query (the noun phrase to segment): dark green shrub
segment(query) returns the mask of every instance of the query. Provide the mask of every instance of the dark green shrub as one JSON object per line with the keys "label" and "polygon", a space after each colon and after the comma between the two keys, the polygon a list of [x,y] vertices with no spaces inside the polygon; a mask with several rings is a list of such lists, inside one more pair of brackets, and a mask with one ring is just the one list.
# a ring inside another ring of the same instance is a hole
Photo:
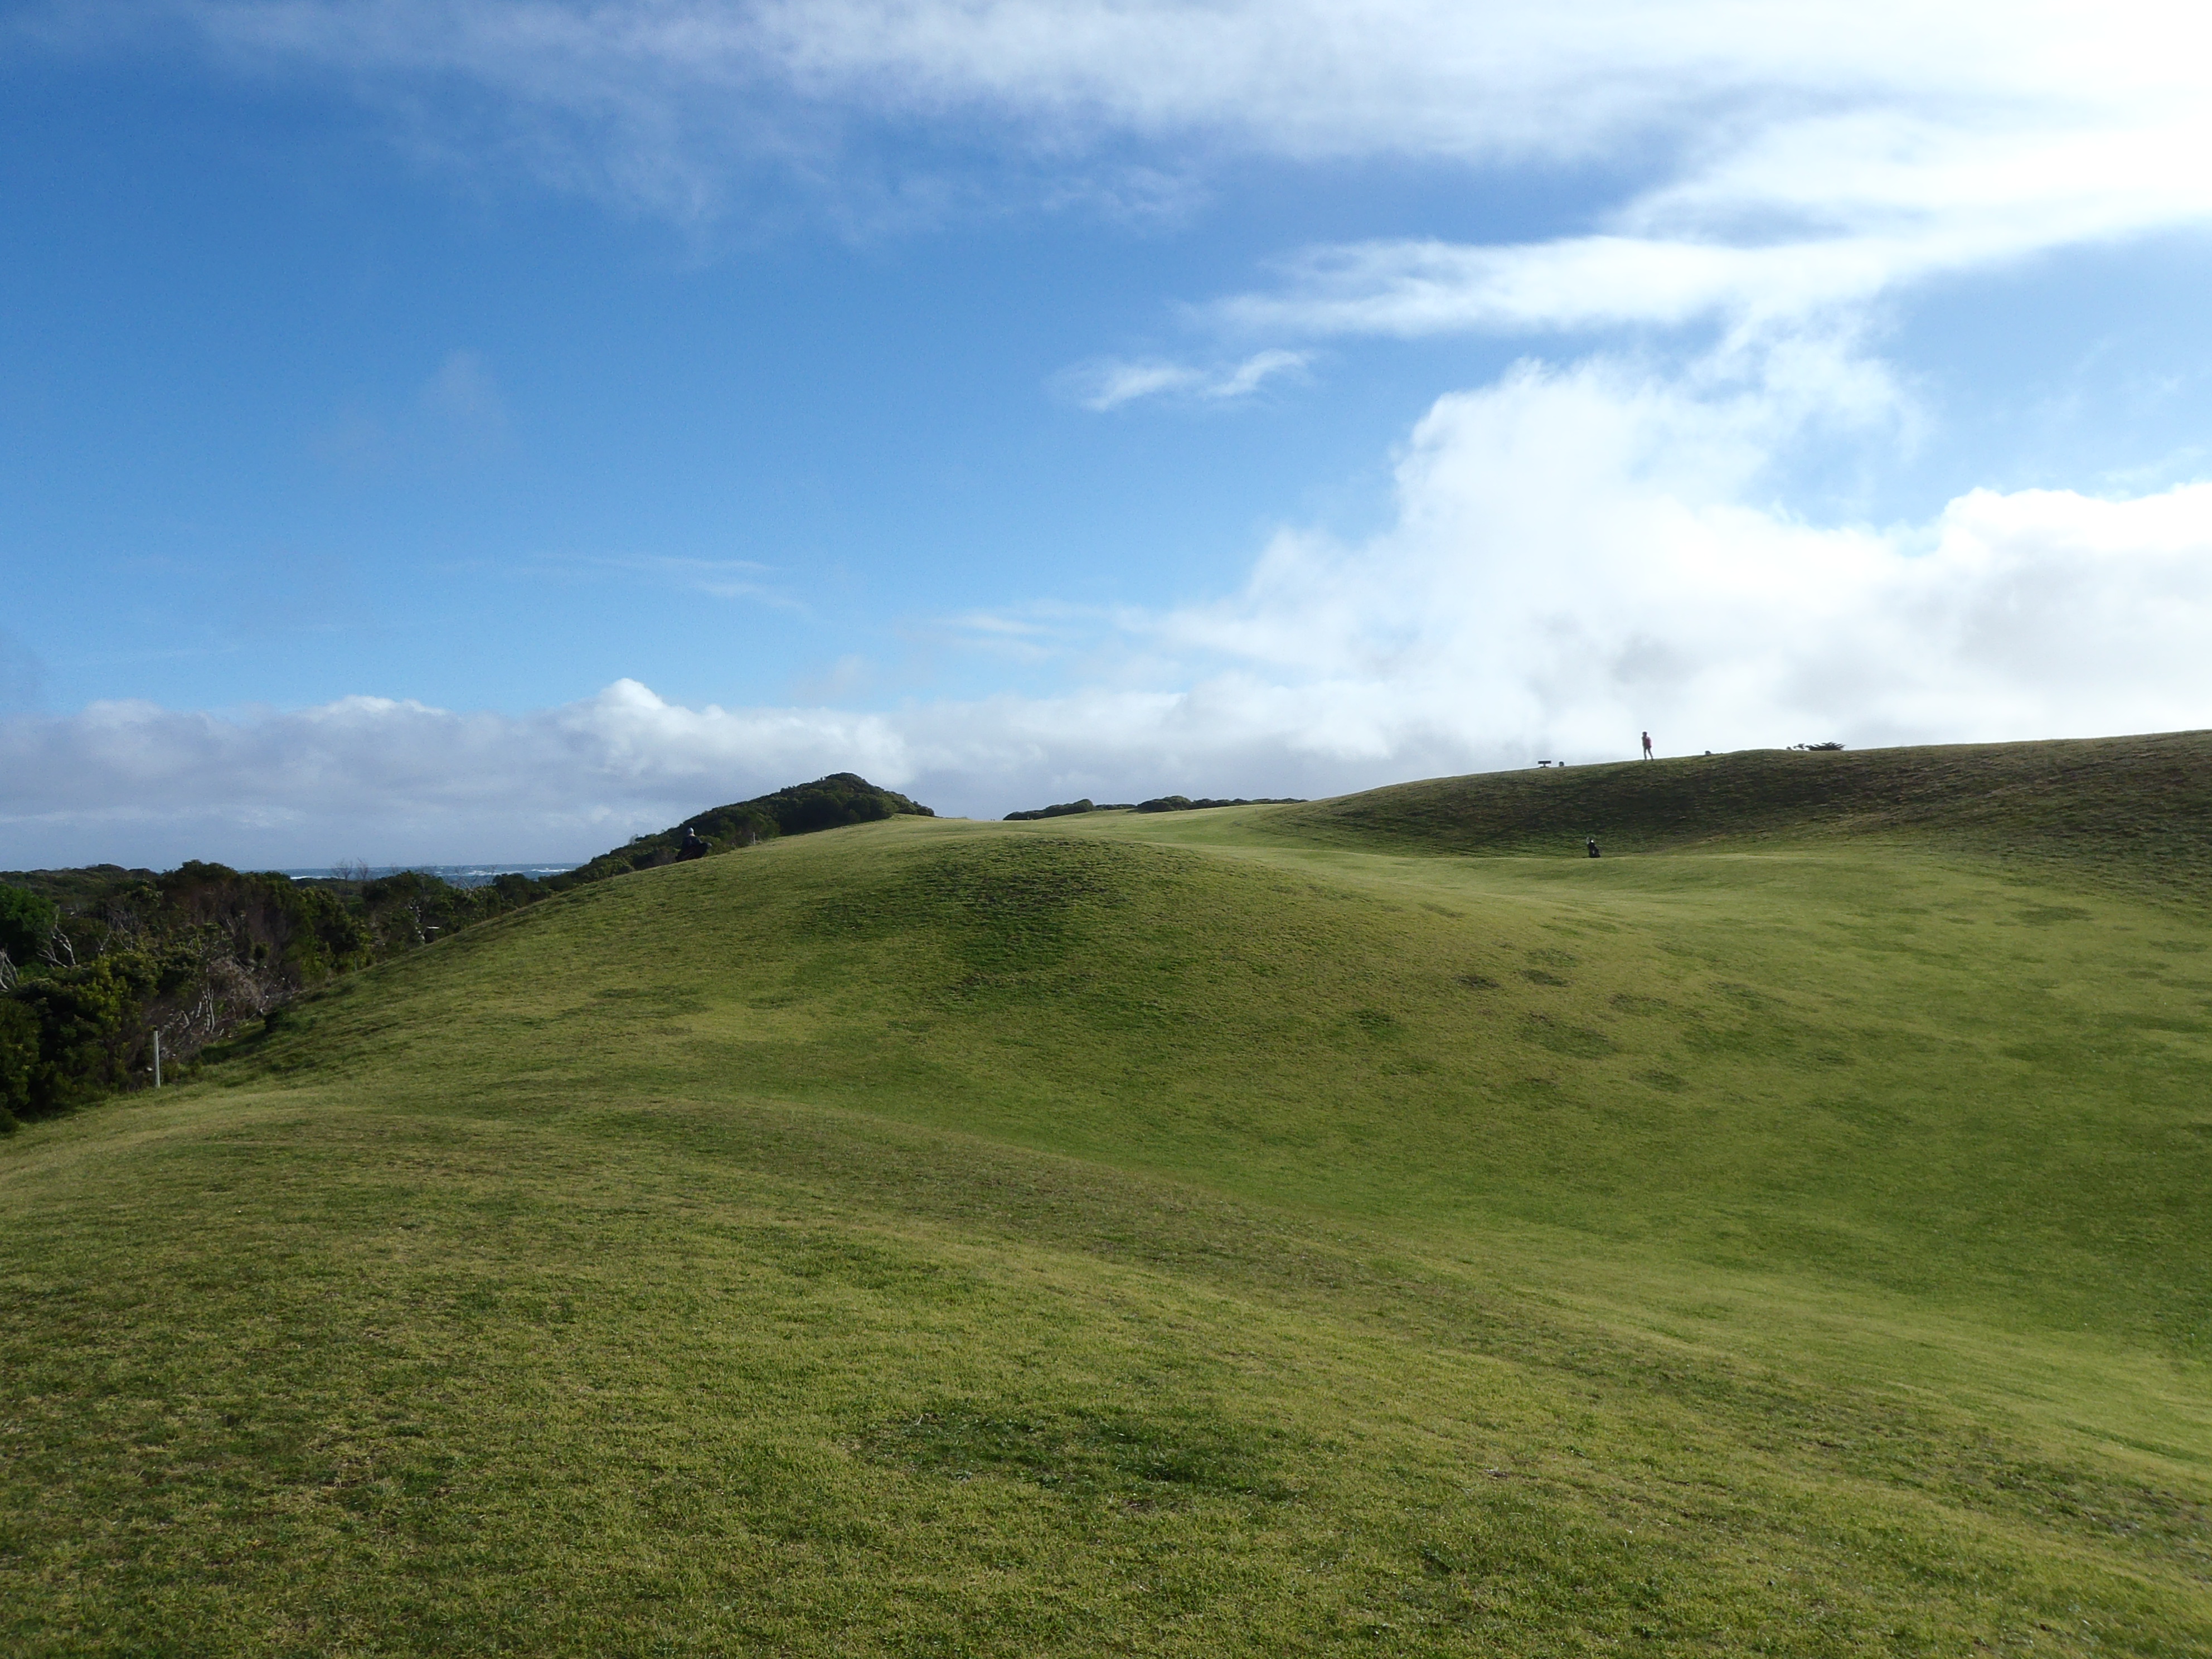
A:
{"label": "dark green shrub", "polygon": [[[148,1041],[147,1012],[161,975],[158,965],[140,953],[106,956],[83,968],[63,970],[25,981],[5,1000],[11,1012],[0,1048],[7,1056],[9,1110],[18,1117],[36,1118],[66,1111],[126,1084],[138,1052]],[[32,1022],[27,1056],[23,1015]]]}
{"label": "dark green shrub", "polygon": [[0,884],[0,947],[19,968],[36,961],[52,934],[58,917],[57,908],[49,900],[24,889]]}
{"label": "dark green shrub", "polygon": [[32,1079],[40,1058],[40,1023],[35,1012],[13,997],[0,999],[0,1133],[12,1132],[20,1118],[30,1115]]}
{"label": "dark green shrub", "polygon": [[1034,821],[1065,816],[1085,814],[1097,810],[1091,799],[1085,798],[1074,802],[1051,805],[1044,808],[1015,811],[1006,814],[1006,821]]}

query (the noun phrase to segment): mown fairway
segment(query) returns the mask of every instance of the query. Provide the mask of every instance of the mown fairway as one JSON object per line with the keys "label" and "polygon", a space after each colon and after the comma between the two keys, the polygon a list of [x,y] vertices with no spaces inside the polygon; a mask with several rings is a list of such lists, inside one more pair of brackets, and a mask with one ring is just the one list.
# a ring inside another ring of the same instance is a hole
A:
{"label": "mown fairway", "polygon": [[994,824],[906,819],[801,838],[585,888],[343,983],[190,1087],[120,1102],[0,1141],[0,1647],[13,1654],[2212,1653],[2212,929],[2204,794],[2212,739],[2112,744],[1692,761],[1414,786],[1334,805]]}

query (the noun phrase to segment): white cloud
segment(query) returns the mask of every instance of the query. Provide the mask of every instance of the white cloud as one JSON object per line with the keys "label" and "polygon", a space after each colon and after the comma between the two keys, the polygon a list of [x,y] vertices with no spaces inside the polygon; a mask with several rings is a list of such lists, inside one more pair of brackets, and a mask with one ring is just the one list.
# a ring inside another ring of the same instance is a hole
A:
{"label": "white cloud", "polygon": [[[1214,307],[1215,319],[1282,337],[1723,322],[1756,328],[1850,308],[1905,284],[2074,246],[2212,225],[2212,13],[2164,0],[1811,1],[1784,7],[1734,0],[1568,0],[1542,7],[1437,0],[150,0],[136,6],[76,3],[46,15],[48,33],[113,33],[120,15],[179,20],[228,63],[264,74],[325,76],[400,122],[423,153],[468,165],[518,166],[553,182],[690,220],[714,216],[765,166],[825,191],[844,221],[926,219],[1012,188],[1040,203],[1191,202],[1225,157],[1383,160],[1448,170],[1582,167],[1565,194],[1586,204],[1571,234],[1505,246],[1389,238],[1313,249],[1289,264],[1281,286]],[[1159,395],[1237,396],[1218,370],[1145,361],[1088,366],[1078,395],[1099,409]],[[1639,180],[1609,200],[1590,196],[1607,177]]]}
{"label": "white cloud", "polygon": [[366,851],[374,860],[437,859],[453,844],[532,848],[517,857],[593,851],[700,806],[820,773],[824,753],[874,775],[904,771],[901,736],[878,717],[795,709],[742,711],[675,707],[626,679],[579,703],[520,716],[447,711],[413,702],[359,696],[298,712],[224,715],[168,710],[143,702],[99,702],[69,718],[0,720],[0,841],[13,864],[53,858],[74,864],[107,856],[133,863],[198,855],[273,864],[312,864]]}
{"label": "white cloud", "polygon": [[[1282,285],[1212,307],[1217,320],[1287,336],[1725,323],[1758,327],[1850,308],[1906,283],[2082,244],[2212,226],[2212,13],[2168,0],[1856,0],[1768,5],[1744,0],[1565,0],[1545,7],[1440,0],[219,0],[76,1],[43,15],[48,35],[108,38],[130,17],[179,21],[228,63],[264,74],[324,76],[394,118],[426,153],[467,165],[518,166],[554,182],[690,220],[713,216],[763,166],[827,191],[844,220],[929,217],[1012,187],[1040,203],[1192,202],[1215,162],[1235,155],[1394,161],[1445,170],[1583,167],[1564,195],[1585,205],[1571,234],[1504,246],[1394,238],[1316,248],[1289,263]],[[1237,396],[1218,370],[1145,361],[1088,366],[1078,395],[1101,409],[1152,396]],[[1598,198],[1607,177],[1639,181]]]}
{"label": "white cloud", "polygon": [[2212,177],[2185,159],[2212,150],[2212,85],[2185,104],[2073,126],[2037,127],[2052,111],[2027,111],[2016,128],[1997,131],[1865,119],[1780,124],[1607,213],[1605,233],[1517,245],[1473,246],[1419,239],[1372,240],[1314,248],[1285,263],[1279,289],[1229,299],[1211,308],[1217,318],[1243,329],[1409,337],[1453,331],[1672,326],[1716,319],[1753,330],[1832,316],[1929,277],[2002,265],[2056,249],[2212,224]]}
{"label": "white cloud", "polygon": [[815,104],[927,118],[981,112],[1028,124],[1054,149],[1086,133],[1124,132],[1182,139],[1203,131],[1243,147],[1288,155],[1583,156],[1641,131],[1788,110],[1976,106],[1998,118],[2024,104],[2088,106],[2195,88],[2206,27],[2196,9],[2150,0],[1997,4],[1815,0],[1783,9],[1741,0],[1568,0],[1542,8],[1440,0],[1374,0],[1357,9],[1311,0],[169,0],[151,9],[183,17],[232,52],[273,62],[320,64],[358,76],[443,76],[476,82],[524,106],[611,118],[674,134],[687,117],[743,124],[770,88]]}
{"label": "white cloud", "polygon": [[1307,354],[1272,348],[1253,354],[1206,385],[1202,395],[1213,399],[1233,399],[1249,395],[1272,377],[1304,369],[1309,360]]}
{"label": "white cloud", "polygon": [[1301,690],[1331,686],[1343,698],[1338,726],[1381,757],[1409,749],[1492,758],[1544,750],[1579,757],[1622,753],[1634,732],[1650,726],[1678,749],[1728,748],[1832,736],[1856,743],[2077,735],[2212,723],[2212,668],[2201,650],[2212,616],[2212,484],[2192,484],[2134,501],[2104,501],[2066,491],[1968,492],[1928,524],[1892,527],[1814,526],[1761,502],[1764,473],[1779,448],[1827,408],[1818,380],[1768,379],[1718,397],[1600,361],[1561,373],[1526,365],[1487,390],[1442,398],[1421,424],[1400,468],[1398,522],[1367,544],[1341,549],[1293,534],[1278,539],[1239,595],[1161,618],[1161,630],[1187,653],[1202,652]]}
{"label": "white cloud", "polygon": [[1138,361],[1103,360],[1077,367],[1061,377],[1062,383],[1082,407],[1102,412],[1141,398],[1188,390],[1201,379],[1200,371],[1183,364],[1157,360]]}
{"label": "white cloud", "polygon": [[653,555],[545,556],[538,568],[571,575],[585,572],[617,572],[641,576],[659,583],[726,600],[748,599],[778,609],[802,610],[800,604],[762,579],[775,574],[773,568],[754,561]]}
{"label": "white cloud", "polygon": [[1810,0],[1784,7],[1740,0],[1563,0],[1544,6],[1440,0],[74,0],[47,13],[49,32],[113,32],[118,15],[179,19],[233,64],[279,75],[320,73],[406,122],[427,147],[448,155],[503,156],[558,181],[683,215],[712,211],[732,175],[763,161],[853,185],[835,159],[854,131],[970,133],[978,121],[1059,183],[1042,199],[1083,198],[1089,178],[1165,179],[1178,199],[1209,156],[1253,153],[1300,161],[1385,157],[1458,167],[1620,163],[1656,181],[1611,229],[1632,237],[1753,246],[1782,231],[1923,242],[1942,215],[1973,209],[1966,239],[2008,244],[2201,219],[2208,15],[2172,1]]}
{"label": "white cloud", "polygon": [[1720,315],[1748,321],[1788,320],[1855,305],[1936,267],[1938,250],[1899,239],[1832,238],[1816,242],[1745,246],[1600,234],[1528,245],[1484,246],[1421,240],[1371,241],[1316,248],[1285,263],[1286,283],[1276,291],[1235,296],[1211,308],[1232,326],[1326,334],[1374,334],[1409,337],[1458,331],[1597,329],[1638,325],[1680,325]]}
{"label": "white cloud", "polygon": [[[698,808],[835,769],[853,769],[950,811],[990,813],[1080,794],[1120,799],[1165,792],[1304,795],[1551,757],[1626,757],[1643,728],[1674,752],[1834,738],[1863,744],[2081,735],[2212,725],[2212,483],[2114,501],[2066,491],[1966,492],[1928,522],[1899,526],[1812,525],[1764,502],[1768,469],[1790,442],[1830,416],[1832,387],[1855,367],[1784,360],[1733,382],[1662,380],[1617,362],[1520,368],[1488,388],[1441,398],[1415,430],[1399,465],[1394,524],[1352,546],[1297,532],[1278,537],[1235,594],[1115,623],[1129,653],[1152,665],[1145,682],[856,714],[827,708],[684,708],[627,679],[581,702],[520,716],[456,712],[362,697],[295,713],[225,717],[125,703],[0,722],[0,862],[171,861],[191,854],[269,864],[582,855]],[[1048,630],[989,617],[963,620],[963,632],[1050,643]]]}
{"label": "white cloud", "polygon": [[1061,388],[1084,408],[1103,412],[1147,398],[1177,397],[1207,403],[1226,403],[1249,397],[1271,379],[1302,370],[1310,359],[1309,354],[1268,348],[1232,363],[1205,368],[1168,361],[1103,359],[1077,366],[1059,378]]}

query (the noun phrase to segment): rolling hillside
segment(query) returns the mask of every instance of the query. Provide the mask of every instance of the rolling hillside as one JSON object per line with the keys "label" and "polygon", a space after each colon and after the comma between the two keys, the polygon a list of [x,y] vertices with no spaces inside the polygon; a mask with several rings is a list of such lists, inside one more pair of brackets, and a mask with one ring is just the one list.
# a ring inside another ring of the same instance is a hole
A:
{"label": "rolling hillside", "polygon": [[21,1653],[2200,1654],[2212,1648],[2212,915],[2203,863],[2202,736],[2081,744],[1736,757],[1437,781],[1314,805],[989,824],[898,817],[586,886],[344,981],[191,1086],[32,1127],[1,1145],[0,1640]]}
{"label": "rolling hillside", "polygon": [[1497,773],[1407,784],[1286,811],[1281,821],[1297,835],[1341,844],[1395,843],[1472,853],[1547,852],[1594,833],[1613,852],[1660,851],[1775,839],[1882,838],[1937,842],[1952,852],[2067,864],[2078,872],[2140,885],[2171,883],[2202,896],[2212,882],[2212,732],[2116,738],[1830,752],[1752,750],[1679,760]]}

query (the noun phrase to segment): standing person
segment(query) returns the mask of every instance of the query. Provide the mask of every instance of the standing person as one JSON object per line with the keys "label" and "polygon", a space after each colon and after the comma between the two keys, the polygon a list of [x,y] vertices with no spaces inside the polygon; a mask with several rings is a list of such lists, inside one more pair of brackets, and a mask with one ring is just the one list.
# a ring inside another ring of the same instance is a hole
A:
{"label": "standing person", "polygon": [[1654,751],[1652,739],[1649,731],[1642,732],[1642,743],[1643,758],[1647,760],[1654,758]]}

